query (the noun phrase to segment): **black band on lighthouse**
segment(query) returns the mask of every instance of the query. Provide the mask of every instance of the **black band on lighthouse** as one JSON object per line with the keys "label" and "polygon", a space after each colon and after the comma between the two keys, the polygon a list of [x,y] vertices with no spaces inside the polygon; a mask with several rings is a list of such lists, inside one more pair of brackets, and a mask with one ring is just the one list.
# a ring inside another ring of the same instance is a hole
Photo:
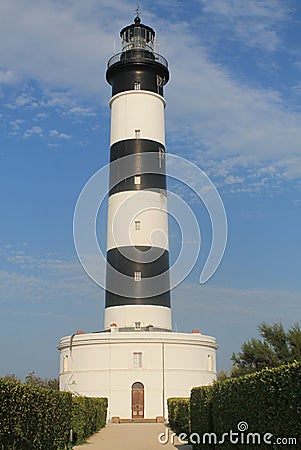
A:
{"label": "black band on lighthouse", "polygon": [[[161,143],[146,139],[127,139],[115,143],[111,146],[110,153],[110,162],[114,161],[125,156],[142,153],[146,153],[155,152],[160,155],[165,152],[165,147]],[[162,173],[166,174],[165,173],[165,165],[164,165]]]}

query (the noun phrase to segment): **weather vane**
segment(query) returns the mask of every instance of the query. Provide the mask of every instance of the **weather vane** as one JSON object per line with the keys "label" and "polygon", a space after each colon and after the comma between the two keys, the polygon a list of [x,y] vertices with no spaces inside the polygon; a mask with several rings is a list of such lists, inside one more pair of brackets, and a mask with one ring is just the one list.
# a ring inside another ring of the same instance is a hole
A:
{"label": "weather vane", "polygon": [[141,9],[139,3],[137,3],[137,7],[135,11],[137,17],[140,17],[141,11]]}

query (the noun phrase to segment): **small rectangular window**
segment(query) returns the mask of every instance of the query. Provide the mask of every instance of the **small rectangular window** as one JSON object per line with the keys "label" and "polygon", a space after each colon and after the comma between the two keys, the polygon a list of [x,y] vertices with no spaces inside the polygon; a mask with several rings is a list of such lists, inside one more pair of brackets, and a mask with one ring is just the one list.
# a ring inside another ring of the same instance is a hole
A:
{"label": "small rectangular window", "polygon": [[141,271],[135,271],[134,274],[134,281],[141,281]]}
{"label": "small rectangular window", "polygon": [[142,352],[134,352],[133,355],[133,364],[134,368],[142,368]]}
{"label": "small rectangular window", "polygon": [[208,355],[208,369],[209,371],[213,371],[213,359],[212,355]]}
{"label": "small rectangular window", "polygon": [[136,185],[140,185],[141,183],[141,176],[134,176],[134,184]]}
{"label": "small rectangular window", "polygon": [[140,231],[141,229],[141,221],[135,221],[135,231]]}
{"label": "small rectangular window", "polygon": [[159,166],[161,169],[162,165],[162,161],[164,160],[164,151],[161,147],[159,150]]}
{"label": "small rectangular window", "polygon": [[139,82],[134,82],[134,90],[140,90],[141,88],[141,83]]}
{"label": "small rectangular window", "polygon": [[63,372],[67,372],[68,370],[68,357],[66,354],[63,359]]}

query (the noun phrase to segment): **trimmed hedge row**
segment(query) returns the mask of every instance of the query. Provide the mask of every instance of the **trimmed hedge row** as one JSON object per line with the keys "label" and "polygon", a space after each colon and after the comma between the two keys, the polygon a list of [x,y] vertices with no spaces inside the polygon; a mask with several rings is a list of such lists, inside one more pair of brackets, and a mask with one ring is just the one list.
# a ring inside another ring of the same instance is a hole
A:
{"label": "trimmed hedge row", "polygon": [[[191,395],[191,428],[194,433],[198,433],[201,438],[201,445],[194,445],[194,450],[215,448],[207,444],[202,444],[202,437],[204,433],[215,433],[219,440],[225,432],[231,431],[241,434],[237,427],[240,422],[246,422],[249,430],[244,432],[245,436],[249,433],[259,433],[262,439],[264,434],[269,433],[273,435],[273,442],[278,437],[295,437],[300,446],[301,440],[300,424],[301,420],[301,408],[300,404],[301,392],[301,363],[295,363],[265,370],[237,378],[232,378],[208,387],[193,388]],[[227,437],[222,448],[227,449],[234,447]],[[246,445],[235,444],[236,450],[245,449]],[[283,447],[269,444],[269,448],[281,448]],[[249,448],[258,448],[258,444],[247,446]]]}
{"label": "trimmed hedge row", "polygon": [[59,450],[64,449],[68,443],[71,417],[72,394],[66,393],[44,388],[32,386],[16,382],[0,379],[0,450]]}
{"label": "trimmed hedge row", "polygon": [[73,397],[72,402],[72,410],[71,427],[73,434],[73,443],[81,443],[90,436],[105,426],[106,420],[108,402],[106,398]]}
{"label": "trimmed hedge row", "polygon": [[171,427],[177,434],[182,433],[186,433],[188,436],[190,432],[190,398],[169,398],[167,401],[168,407],[168,411],[169,423]]}
{"label": "trimmed hedge row", "polygon": [[[201,437],[205,432],[209,433],[213,432],[212,402],[213,386],[203,386],[201,387],[193,388],[191,392],[190,403],[190,412],[191,428],[192,432],[197,432]],[[208,449],[213,448],[205,443],[200,448],[204,449]],[[198,448],[197,446],[193,448]]]}
{"label": "trimmed hedge row", "polygon": [[107,404],[107,399],[101,398],[73,397],[71,393],[57,391],[52,389],[33,386],[14,381],[10,381],[0,378],[0,450],[64,450],[69,447],[70,429],[73,429],[74,442],[81,442],[104,426],[106,422]]}

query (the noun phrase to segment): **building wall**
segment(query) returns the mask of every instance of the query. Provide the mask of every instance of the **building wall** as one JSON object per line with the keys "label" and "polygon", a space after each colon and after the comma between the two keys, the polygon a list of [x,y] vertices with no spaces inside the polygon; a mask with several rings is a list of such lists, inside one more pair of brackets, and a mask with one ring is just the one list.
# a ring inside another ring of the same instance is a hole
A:
{"label": "building wall", "polygon": [[[144,385],[145,407],[144,418],[154,418],[158,416],[164,416],[167,420],[167,408],[166,401],[168,397],[180,396],[189,397],[192,386],[207,385],[216,379],[216,346],[214,338],[198,334],[147,332],[133,332],[95,333],[74,336],[70,346],[70,336],[62,338],[59,346],[60,352],[60,389],[70,391],[82,395],[107,397],[109,401],[108,420],[113,416],[118,416],[122,418],[131,418],[131,388],[133,383],[140,382]],[[142,367],[134,368],[133,352],[142,353]]]}

